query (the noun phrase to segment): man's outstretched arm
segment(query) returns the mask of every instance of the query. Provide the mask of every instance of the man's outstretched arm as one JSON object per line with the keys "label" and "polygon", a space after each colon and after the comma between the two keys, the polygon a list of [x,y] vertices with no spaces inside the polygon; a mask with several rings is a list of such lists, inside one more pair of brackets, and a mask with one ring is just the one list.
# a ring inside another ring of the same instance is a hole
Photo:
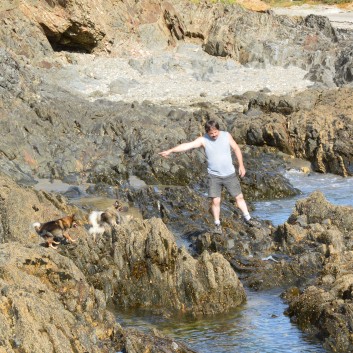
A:
{"label": "man's outstretched arm", "polygon": [[167,157],[172,153],[184,152],[189,150],[191,149],[198,148],[204,145],[203,141],[203,137],[200,137],[195,140],[194,141],[180,144],[172,148],[158,153],[160,155],[163,157]]}

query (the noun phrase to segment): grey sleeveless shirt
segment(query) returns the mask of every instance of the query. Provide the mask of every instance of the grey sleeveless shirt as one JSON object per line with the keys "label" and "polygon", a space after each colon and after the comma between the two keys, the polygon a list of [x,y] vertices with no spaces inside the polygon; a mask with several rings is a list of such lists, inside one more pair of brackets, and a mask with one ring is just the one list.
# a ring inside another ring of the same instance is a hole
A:
{"label": "grey sleeveless shirt", "polygon": [[207,171],[210,174],[223,177],[228,176],[235,173],[235,168],[232,161],[231,148],[229,141],[229,133],[225,131],[220,131],[218,136],[216,140],[211,139],[207,134],[204,135],[205,149],[208,165]]}

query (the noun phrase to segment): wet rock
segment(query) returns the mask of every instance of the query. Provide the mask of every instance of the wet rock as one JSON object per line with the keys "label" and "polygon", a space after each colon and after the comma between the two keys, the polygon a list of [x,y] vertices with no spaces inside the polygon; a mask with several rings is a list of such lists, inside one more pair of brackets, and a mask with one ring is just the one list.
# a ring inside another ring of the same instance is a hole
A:
{"label": "wet rock", "polygon": [[[87,240],[87,245],[80,248],[75,248],[74,252],[66,255],[86,260],[80,265],[85,267],[89,265],[92,269],[89,276],[89,280],[104,291],[107,297],[112,299],[119,308],[134,308],[139,307],[153,309],[161,308],[165,313],[178,311],[195,315],[212,314],[218,312],[224,312],[241,304],[245,299],[245,293],[243,288],[229,264],[220,254],[209,254],[205,252],[196,260],[183,248],[178,248],[173,237],[160,219],[151,219],[149,220],[133,220],[111,233],[112,239],[107,238],[108,233],[102,238],[100,247],[95,248],[91,240]],[[99,260],[104,252],[105,264]]]}
{"label": "wet rock", "polygon": [[[353,231],[352,216],[352,207],[330,205],[320,192],[315,192],[306,199],[298,201],[295,210],[286,224],[278,229],[280,237],[288,247],[288,251],[300,255],[301,266],[311,269],[314,264],[317,269],[318,276],[310,281],[311,286],[305,286],[300,293],[294,296],[288,295],[289,306],[288,314],[303,330],[314,333],[321,338],[326,348],[341,352],[346,352],[352,350],[351,331],[348,325],[352,318],[350,307],[352,299],[351,293],[352,267],[353,260],[351,251],[352,243],[350,239]],[[305,214],[307,223],[302,225],[301,220]],[[315,263],[310,255],[318,254]],[[290,243],[288,234],[295,235]]]}
{"label": "wet rock", "polygon": [[33,245],[29,247],[15,242],[0,245],[0,277],[1,289],[0,304],[1,329],[0,336],[3,348],[8,352],[14,352],[19,349],[24,352],[36,351],[41,352],[63,351],[68,352],[115,352],[120,351],[139,352],[147,347],[152,350],[162,350],[166,352],[174,352],[176,346],[179,352],[194,352],[181,342],[176,342],[161,335],[144,334],[136,330],[125,330],[116,322],[116,318],[106,307],[106,303],[103,293],[92,286],[87,282],[83,273],[74,265],[73,261],[55,251]]}
{"label": "wet rock", "polygon": [[132,175],[132,176],[129,177],[129,183],[130,187],[134,190],[140,190],[146,188],[147,188],[147,184],[142,180],[138,178],[137,177]]}
{"label": "wet rock", "polygon": [[197,352],[189,348],[181,342],[176,342],[176,341],[159,334],[145,334],[133,329],[128,329],[127,334],[125,348],[129,353],[138,353],[146,350],[150,350],[152,352],[159,352],[172,353],[176,352],[185,353],[195,353]]}
{"label": "wet rock", "polygon": [[75,186],[70,186],[68,190],[62,194],[68,198],[77,198],[82,196],[83,194],[83,192],[79,187]]}

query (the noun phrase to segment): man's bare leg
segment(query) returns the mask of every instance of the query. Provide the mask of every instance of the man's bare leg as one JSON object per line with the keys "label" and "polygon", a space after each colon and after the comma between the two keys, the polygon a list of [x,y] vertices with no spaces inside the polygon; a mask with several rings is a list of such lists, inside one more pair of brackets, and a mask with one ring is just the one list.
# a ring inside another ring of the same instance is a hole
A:
{"label": "man's bare leg", "polygon": [[221,198],[220,197],[212,198],[212,199],[210,207],[210,213],[213,215],[214,219],[215,228],[213,232],[218,234],[222,234],[222,229],[220,223],[220,212]]}
{"label": "man's bare leg", "polygon": [[213,215],[215,224],[220,223],[220,210],[221,198],[219,197],[215,197],[217,198],[212,198],[211,203],[210,209],[212,214]]}
{"label": "man's bare leg", "polygon": [[247,205],[244,199],[243,194],[239,194],[235,199],[236,200],[236,204],[241,211],[242,211],[244,219],[247,225],[251,226],[252,227],[257,227],[257,228],[261,227],[261,223],[251,217],[249,213]]}
{"label": "man's bare leg", "polygon": [[235,199],[237,207],[242,211],[243,215],[246,220],[251,218],[249,214],[248,208],[242,193],[237,196],[236,197]]}

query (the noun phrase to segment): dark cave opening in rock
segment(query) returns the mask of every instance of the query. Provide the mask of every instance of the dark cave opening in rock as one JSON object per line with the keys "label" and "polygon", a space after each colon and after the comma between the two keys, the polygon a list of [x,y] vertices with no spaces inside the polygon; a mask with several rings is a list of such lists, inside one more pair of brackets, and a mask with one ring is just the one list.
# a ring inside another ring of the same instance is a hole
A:
{"label": "dark cave opening in rock", "polygon": [[44,24],[40,24],[53,50],[57,52],[64,51],[82,53],[91,53],[92,51],[98,44],[96,40],[90,32],[84,31],[76,24],[72,24],[65,32],[61,33],[54,32]]}

